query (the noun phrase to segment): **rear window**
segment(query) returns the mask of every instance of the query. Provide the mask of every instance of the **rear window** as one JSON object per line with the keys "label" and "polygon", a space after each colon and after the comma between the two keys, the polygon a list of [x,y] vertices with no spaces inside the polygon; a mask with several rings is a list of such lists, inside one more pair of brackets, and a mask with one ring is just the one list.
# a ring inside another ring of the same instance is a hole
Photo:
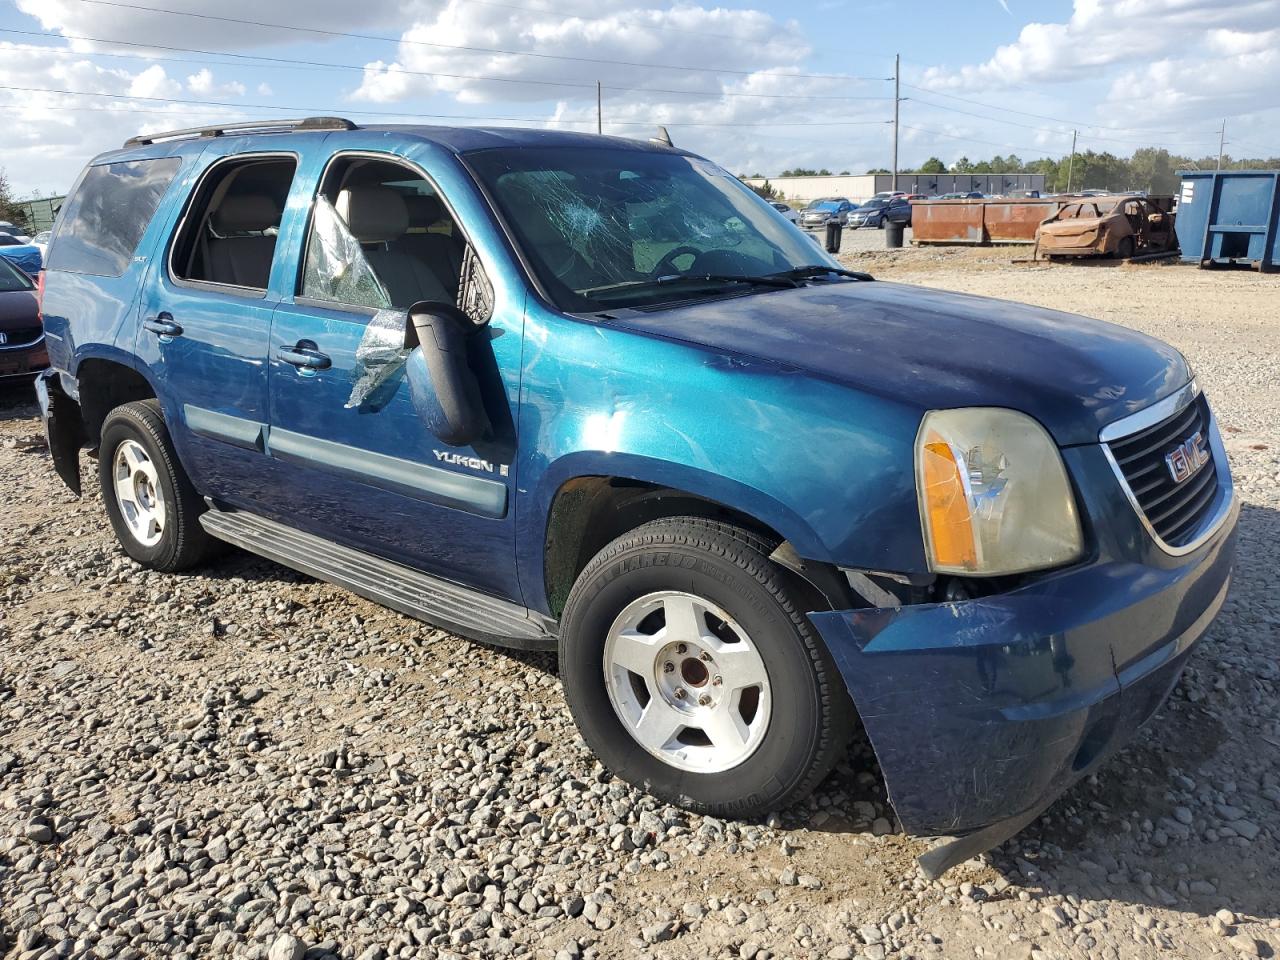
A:
{"label": "rear window", "polygon": [[89,168],[76,192],[61,213],[62,221],[50,250],[48,269],[101,276],[118,277],[124,273],[161,199],[179,168],[180,158],[170,157],[106,164]]}

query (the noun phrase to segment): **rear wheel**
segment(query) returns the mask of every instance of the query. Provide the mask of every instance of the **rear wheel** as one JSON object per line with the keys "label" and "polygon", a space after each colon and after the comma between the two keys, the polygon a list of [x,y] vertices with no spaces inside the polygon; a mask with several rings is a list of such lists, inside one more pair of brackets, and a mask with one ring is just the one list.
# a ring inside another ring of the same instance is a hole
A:
{"label": "rear wheel", "polygon": [[177,459],[157,401],[147,400],[126,404],[111,411],[103,424],[98,465],[102,497],[115,534],[124,550],[139,563],[162,572],[189,569],[204,558],[212,542],[197,520],[204,507]]}
{"label": "rear wheel", "polygon": [[755,816],[807,796],[831,768],[850,730],[849,702],[828,653],[797,605],[787,574],[767,559],[773,546],[741,528],[702,519],[676,518],[651,522],[614,541],[591,561],[576,582],[565,609],[560,632],[560,667],[566,698],[585,741],[612,772],[668,802],[717,815]]}

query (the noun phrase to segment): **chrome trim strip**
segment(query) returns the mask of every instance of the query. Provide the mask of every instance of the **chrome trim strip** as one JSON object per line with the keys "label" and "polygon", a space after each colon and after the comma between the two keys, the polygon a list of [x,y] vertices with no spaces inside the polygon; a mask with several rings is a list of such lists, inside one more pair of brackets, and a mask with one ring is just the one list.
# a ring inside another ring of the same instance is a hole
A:
{"label": "chrome trim strip", "polygon": [[38,345],[45,340],[45,335],[43,331],[33,340],[27,341],[20,343],[6,343],[0,346],[0,351],[18,350],[27,349]]}
{"label": "chrome trim strip", "polygon": [[1193,378],[1189,383],[1173,394],[1131,415],[1106,425],[1099,433],[1099,440],[1104,443],[1113,442],[1153,426],[1174,415],[1194,400],[1201,391]]}
{"label": "chrome trim strip", "polygon": [[[1100,434],[1102,451],[1132,508],[1150,537],[1162,551],[1173,556],[1184,556],[1198,549],[1219,532],[1233,512],[1235,493],[1229,464],[1213,412],[1208,410],[1208,428],[1214,466],[1219,486],[1215,508],[1198,535],[1186,544],[1175,546],[1167,543],[1157,534],[1133,492],[1105,438],[1120,439],[1154,425],[1175,414],[1198,396],[1199,391],[1193,380],[1178,393],[1138,413],[1107,426]],[[1159,408],[1159,415],[1151,414]],[[1122,428],[1113,433],[1113,428]]]}
{"label": "chrome trim strip", "polygon": [[204,438],[222,441],[241,448],[265,452],[266,424],[212,410],[184,404],[183,413],[186,424],[193,433]]}
{"label": "chrome trim strip", "polygon": [[507,513],[507,486],[499,481],[473,476],[365,450],[282,429],[269,429],[267,437],[267,453],[276,459],[336,473],[357,481],[421,500],[495,519],[502,519]]}

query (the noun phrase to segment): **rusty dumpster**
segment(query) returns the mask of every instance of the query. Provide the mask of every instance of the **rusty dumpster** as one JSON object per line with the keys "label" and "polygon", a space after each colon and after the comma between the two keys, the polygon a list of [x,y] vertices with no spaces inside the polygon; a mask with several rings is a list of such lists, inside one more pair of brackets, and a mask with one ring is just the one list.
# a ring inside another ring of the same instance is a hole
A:
{"label": "rusty dumpster", "polygon": [[912,242],[916,244],[953,244],[986,245],[994,243],[1034,243],[1037,228],[1041,221],[1057,212],[1066,200],[1058,198],[1033,199],[968,199],[912,201]]}

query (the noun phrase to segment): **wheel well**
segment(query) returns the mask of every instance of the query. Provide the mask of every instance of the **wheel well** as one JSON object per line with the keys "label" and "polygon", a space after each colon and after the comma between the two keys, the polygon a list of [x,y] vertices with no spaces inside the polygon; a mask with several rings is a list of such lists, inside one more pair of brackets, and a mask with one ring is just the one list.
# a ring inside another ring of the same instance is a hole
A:
{"label": "wheel well", "polygon": [[603,547],[626,532],[653,520],[677,516],[693,516],[724,521],[754,532],[777,546],[785,540],[778,532],[747,514],[714,501],[673,488],[607,476],[593,476],[571,479],[559,489],[552,504],[547,526],[544,559],[544,576],[549,609],[553,616],[559,617],[576,577]]}
{"label": "wheel well", "polygon": [[138,371],[122,363],[101,359],[86,359],[79,364],[76,371],[81,414],[90,443],[96,447],[103,422],[112,409],[129,402],[155,398],[155,393],[150,384]]}

